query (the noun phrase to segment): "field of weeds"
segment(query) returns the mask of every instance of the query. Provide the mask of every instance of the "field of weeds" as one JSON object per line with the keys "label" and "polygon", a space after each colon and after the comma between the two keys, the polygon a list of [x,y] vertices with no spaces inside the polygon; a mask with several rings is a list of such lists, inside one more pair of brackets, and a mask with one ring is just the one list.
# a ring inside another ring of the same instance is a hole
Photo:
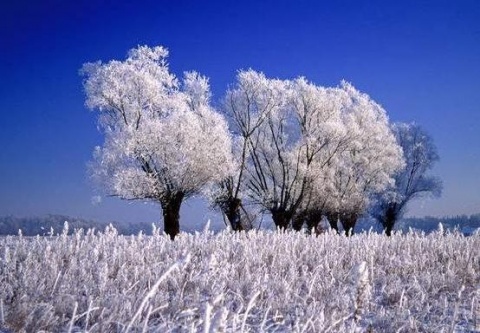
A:
{"label": "field of weeds", "polygon": [[480,234],[467,237],[457,233],[445,233],[441,230],[429,235],[414,233],[389,237],[373,233],[360,234],[349,237],[328,233],[316,237],[292,232],[253,231],[248,233],[211,233],[181,234],[173,241],[156,230],[153,235],[121,236],[111,227],[100,233],[77,231],[71,237],[65,232],[59,236],[30,238],[20,236],[0,238],[0,332],[7,332],[344,332],[480,332]]}

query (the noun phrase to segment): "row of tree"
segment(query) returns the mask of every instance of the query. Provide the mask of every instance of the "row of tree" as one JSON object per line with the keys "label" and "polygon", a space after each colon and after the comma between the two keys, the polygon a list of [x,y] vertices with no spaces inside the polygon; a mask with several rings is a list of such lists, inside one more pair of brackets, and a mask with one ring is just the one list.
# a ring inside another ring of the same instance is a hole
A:
{"label": "row of tree", "polygon": [[182,81],[169,72],[166,60],[168,53],[165,48],[141,46],[130,51],[126,60],[84,64],[83,71],[87,107],[99,111],[98,121],[105,138],[104,146],[95,148],[94,159],[90,165],[91,174],[108,194],[131,200],[151,200],[161,203],[165,231],[173,239],[180,229],[179,212],[183,200],[195,194],[204,194],[220,209],[235,231],[251,228],[256,212],[269,213],[277,228],[316,229],[323,217],[327,217],[332,227],[336,230],[339,222],[348,233],[353,231],[357,219],[371,208],[389,235],[395,222],[402,214],[408,201],[422,193],[439,193],[440,182],[426,174],[438,157],[430,137],[416,125],[398,124],[390,125],[384,108],[345,81],[338,87],[324,87],[313,84],[302,77],[292,80],[271,79],[253,70],[239,71],[235,83],[227,92],[218,111],[212,107],[208,79],[195,72],[186,72]]}

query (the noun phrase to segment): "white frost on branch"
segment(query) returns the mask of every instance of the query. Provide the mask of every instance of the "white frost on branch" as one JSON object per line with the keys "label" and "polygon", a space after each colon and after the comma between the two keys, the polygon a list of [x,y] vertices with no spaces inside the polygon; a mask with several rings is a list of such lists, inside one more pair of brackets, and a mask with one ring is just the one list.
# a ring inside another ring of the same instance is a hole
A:
{"label": "white frost on branch", "polygon": [[93,162],[90,167],[93,175],[103,186],[109,194],[128,199],[148,199],[162,201],[165,196],[181,192],[187,196],[192,195],[211,182],[218,181],[227,175],[232,167],[231,148],[231,140],[225,120],[210,105],[210,92],[208,79],[195,72],[186,72],[182,83],[170,72],[166,60],[168,53],[165,48],[141,46],[130,51],[128,58],[124,61],[113,60],[107,63],[84,64],[83,72],[86,77],[84,84],[87,97],[86,104],[89,108],[99,110],[99,124],[105,135],[104,146],[96,148]]}

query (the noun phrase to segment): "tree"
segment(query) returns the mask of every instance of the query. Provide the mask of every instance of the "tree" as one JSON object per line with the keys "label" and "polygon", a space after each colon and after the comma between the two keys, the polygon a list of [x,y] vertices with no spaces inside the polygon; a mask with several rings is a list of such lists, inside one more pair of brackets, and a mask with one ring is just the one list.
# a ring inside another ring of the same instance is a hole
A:
{"label": "tree", "polygon": [[278,105],[275,99],[279,97],[268,90],[269,81],[263,74],[250,70],[238,72],[236,85],[228,90],[224,99],[222,110],[230,122],[230,127],[234,137],[232,148],[232,153],[234,157],[234,162],[231,174],[220,181],[209,195],[215,206],[219,207],[228,220],[233,230],[238,231],[250,228],[252,223],[252,218],[245,208],[245,180],[252,146],[254,133],[259,130],[271,111]]}
{"label": "tree", "polygon": [[94,159],[90,167],[92,175],[102,186],[108,194],[129,200],[149,200],[160,203],[162,209],[165,231],[172,239],[180,232],[179,213],[183,200],[197,193],[209,183],[221,180],[231,171],[231,141],[226,122],[221,115],[215,112],[209,104],[210,94],[208,79],[194,72],[185,73],[182,83],[169,70],[166,60],[169,51],[162,47],[140,46],[130,51],[125,61],[113,60],[107,63],[98,62],[85,64],[82,71],[86,78],[84,84],[86,95],[86,104],[89,108],[99,110],[99,126],[105,137],[104,145],[95,149]]}
{"label": "tree", "polygon": [[[222,183],[220,194],[226,216],[232,212],[228,207],[239,207],[238,193],[245,193],[255,203],[271,214],[273,221],[278,228],[286,228],[292,225],[297,231],[306,223],[309,229],[316,227],[326,213],[342,213],[343,221],[349,215],[352,225],[363,211],[369,195],[386,187],[392,180],[391,175],[401,166],[401,152],[389,128],[385,111],[365,94],[360,93],[349,84],[343,83],[341,87],[327,88],[315,85],[302,78],[291,80],[267,79],[264,74],[249,70],[239,72],[236,85],[227,93],[225,111],[233,123],[232,127],[241,146],[237,150],[241,157],[237,158],[239,167],[235,176]],[[239,214],[230,214],[238,219]]]}
{"label": "tree", "polygon": [[286,80],[266,79],[263,74],[252,73],[252,79],[263,82],[257,92],[247,99],[246,107],[239,110],[248,119],[252,109],[249,104],[262,105],[262,121],[248,138],[248,162],[246,166],[246,188],[250,198],[271,214],[274,224],[281,229],[289,228],[295,216],[297,220],[304,215],[297,214],[305,200],[314,173],[330,162],[338,149],[337,137],[342,128],[338,108],[331,108],[332,101],[329,90],[322,87],[318,87],[302,78],[291,81]]}
{"label": "tree", "polygon": [[322,119],[320,124],[314,126],[316,130],[322,126],[330,129],[329,131],[323,130],[321,136],[314,140],[322,149],[320,153],[315,155],[311,168],[310,193],[306,197],[310,201],[304,202],[303,211],[308,228],[315,228],[325,215],[333,229],[338,230],[337,224],[339,220],[348,235],[353,231],[357,220],[364,212],[372,195],[382,191],[393,182],[392,176],[402,165],[402,154],[389,127],[388,118],[384,109],[374,101],[366,94],[362,93],[346,82],[342,82],[341,86],[336,88],[329,88],[330,93],[323,103],[323,111],[316,116],[337,110],[338,118]]}
{"label": "tree", "polygon": [[340,162],[339,158],[341,154],[348,146],[347,129],[342,118],[343,106],[342,94],[339,89],[320,87],[308,82],[301,77],[294,82],[291,100],[294,112],[298,121],[304,154],[304,159],[308,168],[306,186],[301,203],[294,217],[292,224],[293,229],[300,230],[305,223],[309,231],[316,230],[326,212],[327,205],[332,195],[335,168]]}
{"label": "tree", "polygon": [[384,228],[386,235],[390,236],[396,223],[403,215],[409,202],[414,199],[424,196],[440,196],[442,188],[440,179],[436,177],[428,175],[428,171],[430,171],[439,157],[431,136],[417,124],[396,123],[391,127],[394,133],[398,144],[402,148],[406,166],[395,174],[395,184],[391,186],[387,192],[379,196],[374,206],[372,215],[381,223]]}

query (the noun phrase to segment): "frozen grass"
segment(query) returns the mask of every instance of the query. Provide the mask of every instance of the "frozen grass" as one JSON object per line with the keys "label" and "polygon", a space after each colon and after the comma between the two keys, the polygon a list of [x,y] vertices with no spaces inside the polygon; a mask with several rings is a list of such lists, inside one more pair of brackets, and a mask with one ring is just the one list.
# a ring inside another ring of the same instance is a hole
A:
{"label": "frozen grass", "polygon": [[480,235],[465,237],[459,234],[445,234],[441,231],[426,236],[421,234],[395,235],[390,238],[376,234],[363,234],[348,238],[329,233],[315,237],[297,233],[255,232],[231,234],[221,233],[181,234],[174,242],[155,231],[153,236],[119,236],[115,229],[109,228],[102,234],[79,231],[72,236],[62,235],[55,237],[8,237],[0,239],[0,331],[25,332],[41,331],[66,332],[315,332],[469,332],[480,331]]}

